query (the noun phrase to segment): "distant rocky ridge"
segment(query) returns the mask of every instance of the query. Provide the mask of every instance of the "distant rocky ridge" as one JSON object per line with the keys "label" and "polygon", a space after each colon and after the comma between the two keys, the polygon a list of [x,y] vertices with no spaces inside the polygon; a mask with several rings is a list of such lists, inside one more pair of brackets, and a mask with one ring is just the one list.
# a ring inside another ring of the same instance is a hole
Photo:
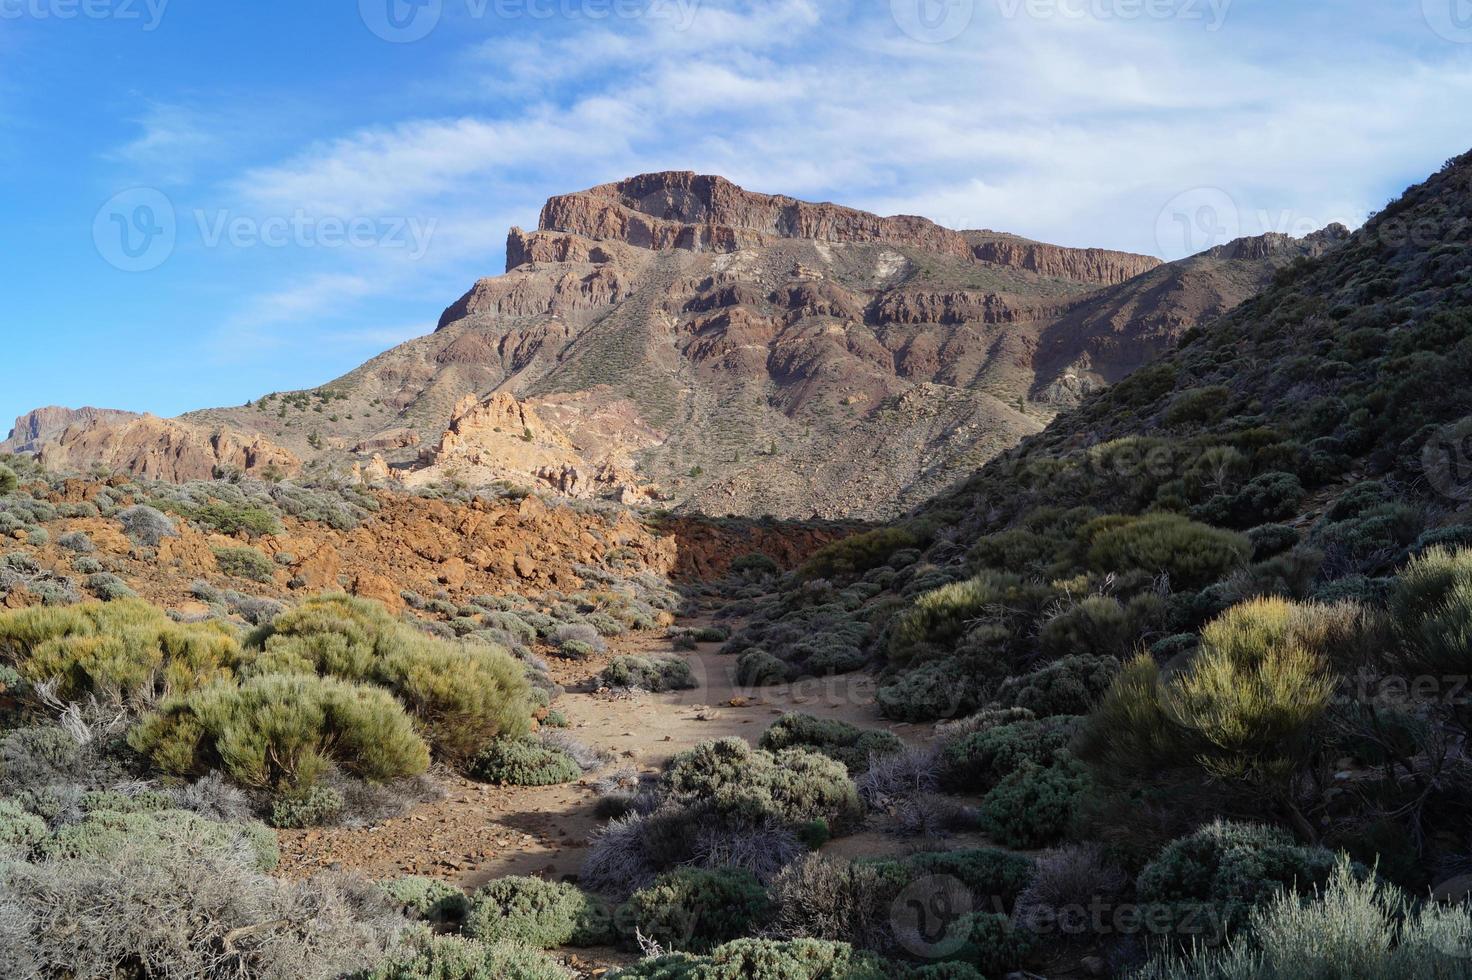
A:
{"label": "distant rocky ridge", "polygon": [[74,423],[41,444],[35,454],[46,468],[59,473],[95,471],[122,472],[141,478],[177,482],[211,479],[234,473],[259,477],[286,478],[300,473],[302,463],[293,453],[256,435],[224,430],[209,430],[193,424],[146,415],[122,418],[100,415]]}
{"label": "distant rocky ridge", "polygon": [[[875,519],[896,515],[946,488],[1099,387],[1112,384],[1172,346],[1179,336],[1256,294],[1291,260],[1334,245],[1333,229],[1301,241],[1275,235],[1236,243],[1174,264],[1118,251],[1058,247],[992,231],[953,231],[918,216],[881,217],[841,206],[749,192],[719,177],[673,172],[641,176],[548,200],[535,231],[510,230],[505,274],[480,280],[445,311],[435,332],[388,351],[348,374],[313,391],[266,396],[248,406],[192,412],[180,421],[204,432],[248,432],[304,461],[308,471],[356,472],[365,480],[497,479],[716,514]],[[522,440],[511,422],[482,424],[478,417],[526,410],[555,438]],[[130,457],[105,449],[100,438],[85,443],[94,458]],[[73,447],[70,462],[84,464],[87,455]]]}
{"label": "distant rocky ridge", "polygon": [[75,409],[56,406],[50,406],[33,410],[17,419],[7,439],[0,443],[0,453],[32,453],[38,451],[42,445],[74,424],[90,422],[97,419],[124,421],[138,417],[136,413],[90,407]]}

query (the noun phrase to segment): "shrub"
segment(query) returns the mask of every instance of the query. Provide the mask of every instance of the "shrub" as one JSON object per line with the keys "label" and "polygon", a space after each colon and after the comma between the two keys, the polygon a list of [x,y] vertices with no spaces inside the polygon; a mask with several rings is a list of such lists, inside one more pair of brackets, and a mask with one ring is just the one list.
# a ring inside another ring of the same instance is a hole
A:
{"label": "shrub", "polygon": [[1141,902],[1175,905],[1210,905],[1230,928],[1241,924],[1249,911],[1287,888],[1307,893],[1324,884],[1336,864],[1334,855],[1326,849],[1298,846],[1286,832],[1260,825],[1216,821],[1166,846],[1159,856],[1142,870],[1135,885]]}
{"label": "shrub", "polygon": [[220,547],[212,549],[220,569],[223,574],[261,583],[269,583],[274,581],[275,564],[262,552],[254,547]]}
{"label": "shrub", "polygon": [[1300,543],[1301,536],[1297,530],[1291,527],[1279,524],[1265,524],[1246,532],[1254,550],[1252,555],[1253,561],[1261,561],[1286,552]]}
{"label": "shrub", "polygon": [[764,732],[760,741],[761,748],[771,751],[797,747],[817,751],[844,764],[851,774],[860,772],[867,768],[872,758],[898,752],[905,746],[894,733],[876,730],[865,730],[839,720],[821,719],[806,714],[786,714]]}
{"label": "shrub", "polygon": [[58,696],[73,701],[89,694],[118,699],[150,701],[154,698],[188,692],[207,682],[230,678],[242,659],[239,645],[229,628],[219,623],[177,624],[160,610],[138,599],[124,599],[106,603],[89,603],[63,608],[35,608],[0,614],[0,661],[9,661],[29,682],[56,681]]}
{"label": "shrub", "polygon": [[250,646],[256,650],[252,672],[301,671],[382,685],[395,692],[418,721],[437,753],[455,764],[465,764],[489,739],[524,734],[530,726],[530,690],[523,667],[504,650],[484,643],[455,643],[424,635],[389,615],[378,603],[341,594],[311,598],[250,637]]}
{"label": "shrub", "polygon": [[689,663],[680,658],[648,658],[627,655],[615,657],[603,671],[601,677],[604,685],[615,688],[639,688],[653,692],[691,689],[698,687]]}
{"label": "shrub", "polygon": [[1067,744],[1070,733],[1065,726],[1049,721],[1020,721],[987,729],[963,736],[945,746],[942,755],[942,783],[954,791],[985,792],[1026,762],[1047,764],[1056,752]]}
{"label": "shrub", "polygon": [[997,606],[1008,603],[1011,596],[1022,584],[1018,577],[991,572],[984,572],[973,578],[943,586],[920,596],[910,608],[896,618],[890,631],[889,656],[892,662],[903,664],[936,655],[949,654],[983,614]]}
{"label": "shrub", "polygon": [[772,927],[776,935],[849,943],[860,948],[887,950],[893,945],[891,917],[893,900],[907,881],[899,867],[873,862],[854,862],[824,855],[812,854],[788,866],[773,882],[772,895],[775,909]]}
{"label": "shrub", "polygon": [[174,522],[161,511],[146,505],[136,505],[120,511],[116,516],[128,537],[138,544],[156,549],[164,538],[177,536],[178,532]]}
{"label": "shrub", "polygon": [[915,533],[903,527],[885,527],[854,535],[829,544],[818,551],[802,565],[798,572],[799,579],[810,580],[859,575],[872,569],[891,564],[890,557],[899,551],[916,547],[922,543]]}
{"label": "shrub", "polygon": [[980,902],[1000,901],[1004,908],[1010,908],[1025,888],[1034,873],[1034,864],[1030,859],[994,848],[973,848],[953,851],[921,852],[895,861],[879,862],[878,867],[907,884],[927,876],[941,876],[954,878]]}
{"label": "shrub", "polygon": [[14,470],[7,466],[0,464],[0,496],[6,496],[15,493],[19,485],[19,480]]}
{"label": "shrub", "polygon": [[1279,892],[1253,911],[1243,935],[1220,948],[1202,948],[1182,957],[1160,956],[1134,975],[1132,980],[1340,980],[1347,977],[1404,980],[1431,978],[1463,980],[1472,974],[1465,952],[1472,941],[1472,919],[1464,907],[1415,903],[1393,886],[1359,875],[1346,861],[1338,864],[1317,897],[1307,900],[1290,891]]}
{"label": "shrub", "polygon": [[532,737],[494,739],[470,762],[469,771],[475,779],[506,785],[541,786],[552,785],[574,781],[581,776],[582,770],[569,754],[561,750],[547,747]]}
{"label": "shrub", "polygon": [[1042,854],[1038,858],[1031,878],[1017,900],[1016,919],[1024,926],[1058,928],[1063,934],[1082,935],[1090,928],[1091,910],[1120,896],[1129,884],[1128,876],[1106,858],[1102,845],[1094,844],[1068,846]]}
{"label": "shrub", "polygon": [[87,822],[125,827],[106,848],[91,848],[81,857],[60,856],[33,863],[8,863],[0,872],[1,906],[0,977],[89,977],[140,976],[233,980],[245,976],[332,980],[373,966],[404,927],[404,920],[349,881],[320,879],[296,884],[262,875],[257,854],[232,837],[211,836],[206,821],[176,821],[162,833],[156,817],[108,815]]}
{"label": "shrub", "polygon": [[1177,515],[1160,513],[1116,521],[1091,539],[1088,554],[1090,566],[1098,572],[1141,572],[1152,575],[1164,572],[1169,574],[1172,587],[1178,590],[1198,590],[1221,579],[1251,556],[1251,544],[1244,536],[1193,522]]}
{"label": "shrub", "polygon": [[786,663],[762,649],[752,649],[744,653],[738,658],[735,670],[735,680],[739,685],[753,687],[780,685],[789,679],[789,668]]}
{"label": "shrub", "polygon": [[843,832],[857,822],[861,813],[856,791],[843,765],[822,755],[799,749],[786,749],[775,753],[754,749],[741,738],[732,737],[700,744],[669,760],[661,783],[675,799],[712,804],[725,813],[755,820],[770,816],[794,825],[821,818],[836,832]]}
{"label": "shrub", "polygon": [[732,561],[729,567],[731,573],[750,579],[758,579],[768,577],[774,577],[780,574],[780,568],[776,561],[766,554],[760,553],[750,553],[738,557]]}
{"label": "shrub", "polygon": [[1308,729],[1327,708],[1334,684],[1321,651],[1329,645],[1325,628],[1333,628],[1333,619],[1318,607],[1301,607],[1281,599],[1260,599],[1233,608],[1203,629],[1201,645],[1188,669],[1166,686],[1169,712],[1210,746],[1203,763],[1211,773],[1229,777],[1282,775]]}
{"label": "shrub", "polygon": [[998,707],[1027,709],[1039,717],[1087,714],[1110,687],[1122,666],[1115,657],[1069,656],[1025,675],[1005,680],[998,689],[994,703]]}
{"label": "shrub", "polygon": [[41,845],[45,856],[52,860],[73,859],[104,861],[114,859],[123,849],[165,851],[175,842],[193,842],[217,850],[234,854],[257,870],[268,871],[276,866],[280,856],[275,835],[258,823],[217,823],[183,810],[142,810],[131,812],[99,810],[88,814],[84,820],[62,827]]}
{"label": "shrub", "polygon": [[303,791],[283,793],[272,802],[271,825],[278,828],[295,829],[325,825],[332,822],[340,815],[345,803],[342,794],[328,787],[313,786]]}
{"label": "shrub", "polygon": [[897,976],[895,966],[871,953],[856,950],[846,944],[807,939],[783,941],[741,939],[717,948],[708,956],[699,957],[678,953],[647,960],[609,975],[608,980],[768,980],[892,980]]}
{"label": "shrub", "polygon": [[86,582],[86,586],[89,591],[100,599],[108,602],[131,598],[137,598],[137,594],[119,577],[112,573],[99,572],[89,576]]}
{"label": "shrub", "polygon": [[428,750],[399,703],[384,690],[316,676],[269,674],[250,678],[238,686],[222,682],[166,701],[129,734],[129,743],[165,772],[178,776],[199,776],[218,766],[243,785],[272,790],[306,790],[334,765],[370,782],[420,774],[428,767]]}
{"label": "shrub", "polygon": [[589,655],[588,651],[595,652],[603,652],[608,647],[602,636],[594,626],[585,623],[562,624],[555,629],[551,638],[553,645],[560,648],[576,645],[575,649],[579,651],[575,658],[582,659]]}
{"label": "shrub", "polygon": [[48,829],[44,821],[26,811],[13,801],[0,799],[0,860],[24,859],[48,837]]}
{"label": "shrub", "polygon": [[407,876],[381,883],[379,887],[389,900],[421,919],[431,922],[458,922],[464,919],[469,910],[469,899],[461,889],[440,880],[419,876]]}
{"label": "shrub", "polygon": [[454,936],[435,936],[427,933],[417,936],[362,976],[363,980],[571,980],[572,975],[545,953],[508,944],[486,944]]}
{"label": "shrub", "polygon": [[1323,652],[1358,641],[1359,614],[1350,607],[1301,606],[1281,599],[1260,599],[1234,607],[1203,629],[1200,646],[1184,669],[1163,680],[1155,661],[1143,656],[1127,666],[1085,725],[1074,750],[1101,770],[1145,772],[1194,760],[1211,774],[1224,778],[1275,781],[1286,777],[1307,745],[1307,736],[1328,705],[1334,683]]}
{"label": "shrub", "polygon": [[91,539],[84,531],[73,531],[62,534],[57,540],[58,547],[81,554],[92,554],[95,550],[95,546]]}
{"label": "shrub", "polygon": [[640,934],[666,948],[700,953],[758,930],[767,924],[774,912],[773,903],[757,879],[748,872],[737,870],[708,870],[690,868],[662,875],[653,885],[634,893],[619,916],[636,928]]}
{"label": "shrub", "polygon": [[1039,647],[1044,656],[1050,659],[1072,655],[1084,655],[1094,657],[1112,657],[1125,655],[1132,648],[1143,629],[1142,617],[1129,610],[1115,598],[1107,596],[1090,596],[1061,611],[1043,624],[1039,633]]}
{"label": "shrub", "polygon": [[211,502],[200,507],[187,509],[186,515],[189,520],[227,536],[235,536],[243,533],[251,538],[281,534],[281,524],[274,512],[266,507],[237,505],[221,502]]}
{"label": "shrub", "polygon": [[1435,546],[1407,564],[1395,582],[1390,599],[1390,612],[1416,662],[1439,672],[1465,673],[1472,662],[1472,550],[1453,551]]}
{"label": "shrub", "polygon": [[1008,847],[1028,849],[1052,845],[1062,837],[1079,797],[1088,786],[1084,766],[1068,757],[1047,767],[1028,761],[1001,779],[984,798],[980,812],[980,825],[994,839]]}
{"label": "shrub", "polygon": [[464,928],[467,936],[487,942],[502,942],[542,949],[570,946],[584,947],[604,944],[611,939],[609,918],[596,902],[574,885],[548,882],[533,877],[508,877],[490,883],[473,894]]}
{"label": "shrub", "polygon": [[918,668],[903,672],[877,690],[876,699],[883,716],[897,721],[921,722],[960,716],[976,708],[979,696],[971,676],[960,661],[950,658],[928,663]]}

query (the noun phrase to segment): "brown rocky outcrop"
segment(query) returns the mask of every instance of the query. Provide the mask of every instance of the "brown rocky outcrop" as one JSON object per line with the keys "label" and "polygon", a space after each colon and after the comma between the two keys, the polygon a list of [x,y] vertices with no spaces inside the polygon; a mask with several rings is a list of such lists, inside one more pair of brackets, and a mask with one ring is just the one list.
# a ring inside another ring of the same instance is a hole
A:
{"label": "brown rocky outcrop", "polygon": [[421,439],[420,435],[410,428],[400,427],[383,431],[358,442],[351,451],[358,454],[375,453],[419,446]]}
{"label": "brown rocky outcrop", "polygon": [[1162,264],[1161,260],[1155,257],[1094,248],[1069,248],[1010,238],[981,239],[982,233],[966,233],[973,242],[973,255],[981,262],[1030,271],[1046,276],[1104,285],[1113,285],[1146,273]]}
{"label": "brown rocky outcrop", "polygon": [[116,422],[126,421],[138,417],[137,413],[90,407],[77,409],[52,406],[36,409],[16,419],[15,424],[7,439],[0,443],[0,453],[14,454],[35,452],[44,443],[73,425],[82,424],[97,420]]}
{"label": "brown rocky outcrop", "polygon": [[256,435],[228,430],[209,430],[188,423],[146,415],[124,420],[99,417],[73,425],[38,447],[37,457],[44,467],[55,472],[90,472],[98,469],[129,474],[133,477],[178,482],[209,479],[231,472],[255,476],[290,477],[301,471],[301,462],[293,453]]}

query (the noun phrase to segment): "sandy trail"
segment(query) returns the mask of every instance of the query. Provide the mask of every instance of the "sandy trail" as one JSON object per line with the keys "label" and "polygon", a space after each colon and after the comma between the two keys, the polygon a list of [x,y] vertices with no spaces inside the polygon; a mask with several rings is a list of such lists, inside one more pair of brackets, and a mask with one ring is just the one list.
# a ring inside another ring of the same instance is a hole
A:
{"label": "sandy trail", "polygon": [[[694,652],[677,652],[667,638],[644,635],[617,639],[609,653],[584,663],[553,663],[555,678],[570,689],[555,705],[570,721],[570,732],[581,741],[613,753],[616,758],[603,772],[629,766],[641,773],[656,773],[671,756],[703,740],[738,735],[754,743],[777,716],[793,710],[894,732],[907,741],[925,741],[930,727],[886,723],[874,708],[874,679],[865,674],[802,681],[779,687],[748,689],[734,683],[735,657],[718,654],[720,644],[703,644]],[[597,797],[590,785],[596,773],[577,783],[548,787],[496,787],[449,777],[444,798],[417,806],[411,812],[370,828],[330,828],[281,832],[282,875],[303,876],[325,869],[357,871],[377,880],[419,873],[474,887],[505,875],[576,876],[581,865],[587,837],[600,824],[591,814]],[[587,683],[613,655],[628,653],[686,658],[701,685],[695,690],[664,694],[613,695],[589,690]]]}

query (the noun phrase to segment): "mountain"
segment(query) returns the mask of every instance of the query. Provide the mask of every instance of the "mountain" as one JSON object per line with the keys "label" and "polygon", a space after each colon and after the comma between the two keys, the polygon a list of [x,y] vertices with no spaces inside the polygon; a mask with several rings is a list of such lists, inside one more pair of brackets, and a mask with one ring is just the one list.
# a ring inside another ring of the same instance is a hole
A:
{"label": "mountain", "polygon": [[[955,483],[1100,385],[1115,382],[1171,345],[1182,332],[1246,299],[1292,258],[1321,251],[1340,234],[1332,230],[1302,241],[1271,236],[1166,266],[1150,256],[1048,245],[993,231],[954,231],[917,216],[882,217],[835,205],[749,192],[719,177],[671,172],[649,174],[548,200],[536,230],[511,229],[505,274],[481,280],[444,312],[435,333],[403,344],[316,390],[268,396],[245,408],[204,410],[181,420],[204,429],[255,433],[306,461],[307,466],[407,479],[429,464],[422,447],[439,444],[465,399],[504,395],[552,426],[571,444],[570,456],[531,467],[503,467],[500,475],[558,489],[567,482],[612,497],[636,496],[715,514],[884,518],[896,516]],[[610,464],[626,473],[595,488],[592,478]]]}

